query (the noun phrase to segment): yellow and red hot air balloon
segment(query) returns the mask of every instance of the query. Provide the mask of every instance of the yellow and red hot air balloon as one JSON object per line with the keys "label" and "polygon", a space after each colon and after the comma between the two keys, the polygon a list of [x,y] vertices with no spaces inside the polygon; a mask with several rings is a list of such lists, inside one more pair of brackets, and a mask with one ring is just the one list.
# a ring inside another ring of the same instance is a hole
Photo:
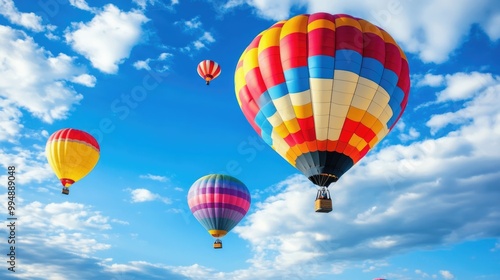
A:
{"label": "yellow and red hot air balloon", "polygon": [[256,36],[240,57],[235,73],[235,89],[238,102],[248,121],[261,137],[281,156],[300,171],[319,187],[316,202],[316,212],[331,212],[332,206],[328,186],[337,180],[363,157],[389,133],[401,116],[407,104],[410,89],[409,66],[404,52],[387,32],[365,20],[342,14],[315,13],[299,15],[276,23]]}
{"label": "yellow and red hot air balloon", "polygon": [[59,130],[52,134],[49,138],[46,144],[46,155],[48,162],[63,185],[62,193],[68,195],[70,186],[84,177],[94,168],[98,161],[100,156],[100,149],[99,145],[94,137],[88,133],[80,130],[68,128]]}
{"label": "yellow and red hot air balloon", "polygon": [[206,85],[209,85],[211,80],[215,79],[216,78],[220,75],[221,71],[221,67],[220,66],[217,62],[210,60],[204,60],[199,63],[197,67],[197,71],[200,76],[201,77],[206,81]]}

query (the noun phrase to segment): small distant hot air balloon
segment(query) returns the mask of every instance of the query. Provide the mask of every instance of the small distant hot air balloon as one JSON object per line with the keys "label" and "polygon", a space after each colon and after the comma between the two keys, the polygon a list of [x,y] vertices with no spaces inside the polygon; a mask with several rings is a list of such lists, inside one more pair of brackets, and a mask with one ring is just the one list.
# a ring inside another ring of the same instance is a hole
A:
{"label": "small distant hot air balloon", "polygon": [[229,175],[211,174],[202,177],[195,182],[191,187],[188,193],[188,204],[190,209],[194,216],[207,231],[216,239],[213,246],[216,250],[222,248],[222,243],[219,238],[223,237],[241,221],[248,211],[251,203],[251,197],[248,189],[241,181]]}
{"label": "small distant hot air balloon", "polygon": [[86,132],[75,129],[68,128],[59,130],[52,134],[49,138],[46,144],[46,155],[48,162],[63,185],[62,193],[68,195],[70,186],[84,177],[94,168],[98,161],[100,156],[100,148],[95,138]]}
{"label": "small distant hot air balloon", "polygon": [[221,67],[220,66],[217,62],[210,60],[204,60],[199,63],[197,67],[197,71],[200,76],[206,81],[206,85],[209,85],[211,80],[215,79],[216,78],[220,75],[221,71]]}
{"label": "small distant hot air balloon", "polygon": [[365,20],[342,14],[315,13],[298,15],[276,23],[256,36],[241,55],[235,71],[235,90],[237,99],[243,113],[256,132],[281,156],[300,171],[319,187],[316,199],[316,212],[331,212],[332,204],[328,187],[352,167],[389,133],[404,112],[408,101],[410,85],[409,68],[405,54],[391,36],[384,30]]}

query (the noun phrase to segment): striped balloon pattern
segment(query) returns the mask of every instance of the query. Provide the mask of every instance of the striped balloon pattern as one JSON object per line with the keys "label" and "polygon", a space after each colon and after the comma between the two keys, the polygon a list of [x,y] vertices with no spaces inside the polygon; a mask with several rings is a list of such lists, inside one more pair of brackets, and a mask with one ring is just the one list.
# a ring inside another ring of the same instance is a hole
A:
{"label": "striped balloon pattern", "polygon": [[49,138],[46,144],[46,157],[50,165],[64,187],[69,187],[76,182],[80,180],[93,170],[99,159],[100,155],[100,148],[98,143],[94,137],[86,132],[78,129],[66,128],[54,132]]}
{"label": "striped balloon pattern", "polygon": [[197,71],[200,76],[201,77],[205,80],[207,85],[209,85],[210,81],[211,81],[219,76],[221,72],[221,68],[219,64],[217,62],[210,60],[204,60],[199,63],[197,67]]}
{"label": "striped balloon pattern", "polygon": [[263,140],[292,165],[298,169],[318,186],[327,186],[339,178],[363,157],[390,132],[405,110],[409,95],[410,83],[408,62],[404,52],[387,32],[365,20],[342,14],[315,13],[299,15],[276,23],[255,37],[240,57],[235,73],[235,90],[237,99],[244,115]]}
{"label": "striped balloon pattern", "polygon": [[251,203],[251,197],[248,189],[241,181],[229,175],[211,174],[202,177],[193,183],[188,193],[188,204],[190,209],[194,216],[207,231],[215,238],[220,238],[224,236],[240,222],[247,213]]}

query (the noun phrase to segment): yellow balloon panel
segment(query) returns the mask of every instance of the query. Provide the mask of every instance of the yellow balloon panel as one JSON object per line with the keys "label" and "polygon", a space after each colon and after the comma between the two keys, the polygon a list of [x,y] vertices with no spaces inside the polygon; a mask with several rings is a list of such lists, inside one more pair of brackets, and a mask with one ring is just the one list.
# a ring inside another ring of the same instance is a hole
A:
{"label": "yellow balloon panel", "polygon": [[69,129],[59,131],[53,134],[49,139],[46,146],[46,153],[47,159],[55,174],[61,181],[64,187],[68,187],[75,182],[79,181],[89,173],[94,168],[98,161],[100,156],[99,147],[93,137],[84,132],[76,130]]}

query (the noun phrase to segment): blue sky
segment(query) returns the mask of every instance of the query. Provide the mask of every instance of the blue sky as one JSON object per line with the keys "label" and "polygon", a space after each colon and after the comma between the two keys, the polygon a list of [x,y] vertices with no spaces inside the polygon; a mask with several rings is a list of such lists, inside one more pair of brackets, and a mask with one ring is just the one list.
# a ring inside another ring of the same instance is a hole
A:
{"label": "blue sky", "polygon": [[[0,273],[2,279],[336,279],[500,279],[500,148],[500,43],[500,7],[496,0],[384,1],[228,0],[116,1],[93,3],[81,0],[5,1],[0,1],[0,162],[3,171],[0,182],[7,182],[7,166],[17,166],[17,261],[15,274],[7,270],[5,260]],[[233,76],[239,56],[254,36],[277,21],[301,13],[320,12],[346,13],[369,20],[390,32],[405,51],[409,60],[412,84],[407,110],[393,131],[371,152],[331,187],[335,210],[328,214],[313,213],[315,186],[259,139],[240,111],[235,97]],[[252,206],[243,221],[224,238],[224,250],[212,250],[212,239],[189,211],[186,199],[188,188],[199,178],[209,173],[226,173],[243,181],[252,193]],[[60,195],[60,183],[48,165],[43,151],[49,134],[67,126],[93,133],[101,145],[101,158],[93,172],[72,187],[70,196]],[[203,59],[213,59],[222,66],[222,74],[207,87],[196,71],[196,65]],[[0,216],[6,222],[7,187],[2,183],[3,210]],[[6,227],[0,228],[2,255],[7,250]]]}

